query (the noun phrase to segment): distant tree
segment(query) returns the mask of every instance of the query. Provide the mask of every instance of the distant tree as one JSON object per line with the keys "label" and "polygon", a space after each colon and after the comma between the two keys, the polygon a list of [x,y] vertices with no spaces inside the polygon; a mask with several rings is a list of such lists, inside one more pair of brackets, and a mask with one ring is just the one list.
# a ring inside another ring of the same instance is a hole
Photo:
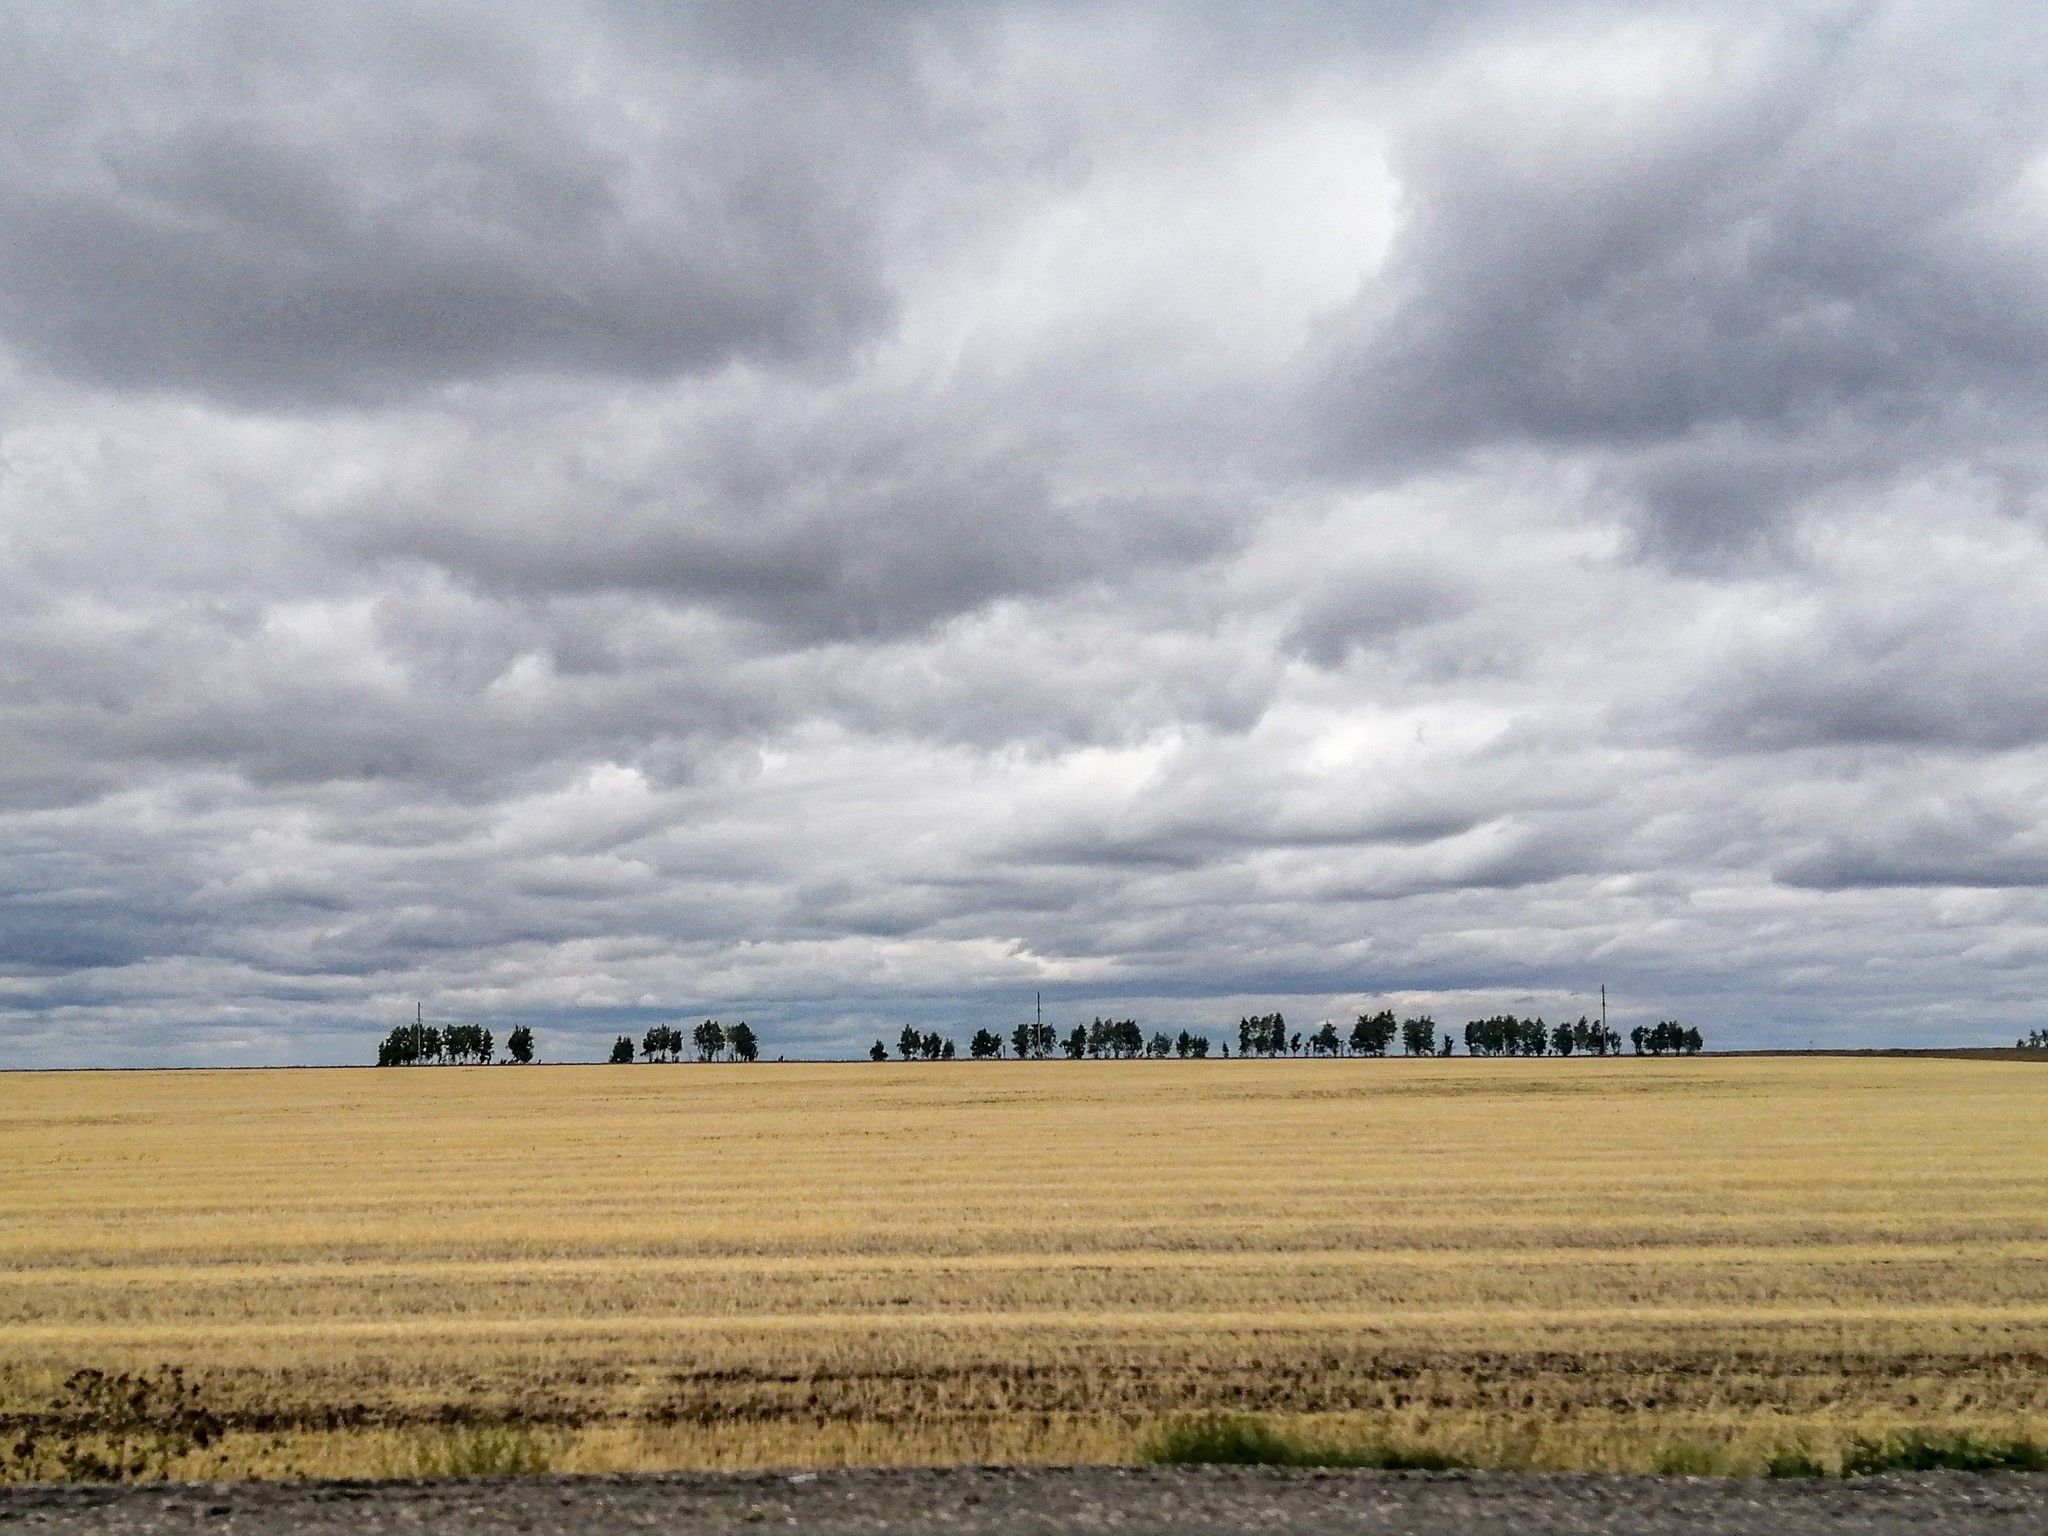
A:
{"label": "distant tree", "polygon": [[1188,1031],[1182,1029],[1176,1037],[1173,1044],[1174,1053],[1177,1058],[1186,1059],[1190,1054],[1192,1043],[1192,1037]]}
{"label": "distant tree", "polygon": [[727,1044],[725,1031],[718,1021],[707,1019],[693,1029],[692,1038],[700,1062],[709,1062],[717,1060]]}
{"label": "distant tree", "polygon": [[1360,1013],[1350,1034],[1349,1045],[1353,1055],[1384,1056],[1398,1034],[1398,1025],[1394,1013],[1389,1009],[1370,1015]]}
{"label": "distant tree", "polygon": [[1646,1038],[1649,1032],[1642,1026],[1638,1025],[1631,1030],[1629,1037],[1635,1054],[1639,1055],[1644,1054]]}
{"label": "distant tree", "polygon": [[619,1036],[615,1041],[612,1047],[609,1060],[611,1064],[630,1064],[634,1059],[634,1042],[628,1036]]}
{"label": "distant tree", "polygon": [[647,1062],[665,1058],[669,1052],[671,1031],[666,1024],[651,1026],[644,1034],[641,1044],[641,1055]]}
{"label": "distant tree", "polygon": [[1285,1053],[1288,1048],[1288,1036],[1283,1015],[1276,1013],[1241,1020],[1239,1030],[1239,1056],[1255,1054],[1271,1057]]}
{"label": "distant tree", "polygon": [[1433,1055],[1436,1051],[1436,1025],[1433,1019],[1427,1015],[1402,1021],[1400,1028],[1404,1052],[1412,1056]]}
{"label": "distant tree", "polygon": [[1666,1054],[1696,1054],[1703,1046],[1703,1040],[1696,1029],[1692,1029],[1675,1020],[1661,1020],[1646,1030],[1639,1026],[1632,1036],[1641,1035],[1638,1052],[1658,1056]]}
{"label": "distant tree", "polygon": [[1303,1042],[1303,1037],[1298,1031],[1289,1036],[1288,1050],[1289,1054],[1298,1056],[1302,1052]]}
{"label": "distant tree", "polygon": [[417,1059],[417,1043],[413,1026],[401,1026],[393,1029],[378,1046],[378,1062],[379,1067],[413,1065]]}
{"label": "distant tree", "polygon": [[1568,1026],[1561,1025],[1560,1029],[1568,1029],[1570,1036],[1570,1051],[1583,1055],[1605,1056],[1619,1053],[1621,1041],[1619,1035],[1601,1024],[1582,1016],[1576,1023]]}
{"label": "distant tree", "polygon": [[1016,1059],[1023,1060],[1033,1059],[1037,1054],[1035,1047],[1035,1030],[1033,1024],[1027,1022],[1016,1025],[1011,1037],[1012,1054]]}
{"label": "distant tree", "polygon": [[1552,1030],[1551,1041],[1552,1053],[1561,1056],[1569,1056],[1573,1053],[1576,1043],[1573,1026],[1567,1022],[1561,1022]]}
{"label": "distant tree", "polygon": [[955,1059],[956,1055],[955,1045],[952,1039],[948,1038],[943,1041],[942,1049],[940,1055],[942,1060],[950,1061]]}
{"label": "distant tree", "polygon": [[508,1035],[506,1043],[508,1053],[515,1064],[531,1064],[534,1058],[534,1036],[532,1030],[524,1025],[519,1025]]}
{"label": "distant tree", "polygon": [[881,1040],[877,1039],[871,1047],[868,1054],[871,1060],[877,1062],[883,1062],[887,1060],[888,1054],[887,1048]]}
{"label": "distant tree", "polygon": [[1078,1024],[1064,1042],[1064,1048],[1067,1058],[1075,1060],[1083,1059],[1088,1053],[1089,1039],[1088,1027]]}
{"label": "distant tree", "polygon": [[993,1059],[1001,1055],[1003,1047],[1002,1036],[984,1028],[978,1028],[971,1037],[969,1052],[972,1059],[979,1060]]}
{"label": "distant tree", "polygon": [[757,1060],[759,1047],[756,1035],[745,1022],[741,1020],[727,1032],[727,1044],[734,1056],[741,1062],[752,1063]]}
{"label": "distant tree", "polygon": [[2027,1036],[2016,1041],[2016,1049],[2027,1050],[2048,1050],[2048,1030],[2035,1029],[2029,1031]]}
{"label": "distant tree", "polygon": [[1319,1056],[1335,1056],[1341,1053],[1341,1044],[1337,1029],[1333,1022],[1325,1021],[1310,1041],[1313,1052]]}
{"label": "distant tree", "polygon": [[[1209,1053],[1210,1040],[1206,1034],[1195,1034],[1190,1037],[1188,1053],[1191,1059],[1206,1059]],[[1227,1043],[1224,1047],[1224,1055],[1228,1054]]]}
{"label": "distant tree", "polygon": [[897,1049],[902,1060],[908,1061],[920,1058],[923,1052],[923,1034],[907,1024],[900,1032]]}
{"label": "distant tree", "polygon": [[1448,1030],[1446,1030],[1440,1043],[1440,1047],[1437,1054],[1442,1057],[1449,1057],[1453,1055],[1453,1040]]}

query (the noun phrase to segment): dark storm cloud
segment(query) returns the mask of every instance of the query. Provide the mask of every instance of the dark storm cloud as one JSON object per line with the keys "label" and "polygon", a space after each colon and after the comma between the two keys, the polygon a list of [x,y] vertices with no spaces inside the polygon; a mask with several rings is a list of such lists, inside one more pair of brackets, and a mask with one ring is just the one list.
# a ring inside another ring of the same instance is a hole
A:
{"label": "dark storm cloud", "polygon": [[0,331],[28,358],[74,378],[120,388],[192,391],[245,406],[348,404],[456,381],[527,371],[662,377],[728,363],[834,354],[887,316],[869,228],[870,170],[859,153],[887,116],[886,101],[813,88],[799,114],[765,82],[678,60],[664,73],[642,72],[626,37],[500,8],[445,5],[422,8],[74,8],[10,27],[0,184]]}
{"label": "dark storm cloud", "polygon": [[639,465],[629,483],[589,469],[590,443],[516,441],[512,424],[467,446],[425,495],[387,503],[329,525],[319,535],[359,559],[426,563],[485,593],[532,598],[625,592],[715,610],[757,623],[779,644],[802,645],[913,633],[1001,598],[1049,594],[1109,574],[1209,558],[1236,539],[1231,506],[1187,470],[1169,490],[1081,489],[1062,484],[1058,444],[1023,422],[993,435],[979,412],[932,413],[899,396],[850,403],[817,421],[794,415],[785,400],[748,396],[740,409],[711,422],[674,425],[671,445]]}
{"label": "dark storm cloud", "polygon": [[1789,884],[1830,891],[1860,888],[1931,887],[2037,888],[2048,884],[2048,830],[2033,816],[2010,807],[1938,803],[1912,806],[1861,832],[1844,832],[1797,854],[1776,868],[1777,878]]}
{"label": "dark storm cloud", "polygon": [[1906,444],[1935,420],[1969,408],[2030,414],[2041,406],[2048,353],[2048,282],[2039,259],[2042,217],[2036,184],[2048,25],[2025,7],[1795,7],[1767,24],[1669,11],[1530,43],[1457,67],[1400,134],[1394,158],[1408,189],[1410,212],[1382,284],[1361,301],[1336,377],[1332,427],[1366,463],[1416,463],[1513,441],[1651,456],[1616,469],[1641,502],[1648,543],[1682,557],[1747,542],[1832,471]]}

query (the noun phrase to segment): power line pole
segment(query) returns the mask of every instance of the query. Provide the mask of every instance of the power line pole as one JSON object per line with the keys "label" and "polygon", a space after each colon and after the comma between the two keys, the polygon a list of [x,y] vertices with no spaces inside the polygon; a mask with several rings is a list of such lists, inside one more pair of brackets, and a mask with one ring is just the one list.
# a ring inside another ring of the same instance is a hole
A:
{"label": "power line pole", "polygon": [[1603,983],[1600,988],[1602,1013],[1601,1018],[1602,1029],[1604,1034],[1607,1024],[1607,989]]}

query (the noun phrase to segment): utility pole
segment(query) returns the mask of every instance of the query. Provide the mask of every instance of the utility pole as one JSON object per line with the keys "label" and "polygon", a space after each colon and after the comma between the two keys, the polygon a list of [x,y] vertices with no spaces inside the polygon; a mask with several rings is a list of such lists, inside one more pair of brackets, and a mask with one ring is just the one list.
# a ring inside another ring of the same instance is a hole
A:
{"label": "utility pole", "polygon": [[423,1004],[416,999],[416,1018],[414,1042],[414,1064],[420,1064],[423,1050]]}
{"label": "utility pole", "polygon": [[1607,1024],[1607,989],[1603,983],[1600,988],[1601,1000],[1601,1023],[1604,1034]]}
{"label": "utility pole", "polygon": [[1031,1054],[1035,1057],[1041,1053],[1043,1045],[1042,1006],[1042,991],[1035,994],[1035,1020]]}

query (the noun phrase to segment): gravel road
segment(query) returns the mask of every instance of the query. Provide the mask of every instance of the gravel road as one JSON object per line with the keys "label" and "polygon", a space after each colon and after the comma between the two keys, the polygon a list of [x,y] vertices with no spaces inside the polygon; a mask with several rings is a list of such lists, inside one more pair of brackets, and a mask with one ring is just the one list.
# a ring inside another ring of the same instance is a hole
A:
{"label": "gravel road", "polygon": [[944,1532],[972,1536],[1079,1531],[1206,1533],[1265,1531],[1420,1536],[1482,1536],[1486,1533],[1740,1533],[1744,1536],[1932,1532],[1945,1536],[2048,1531],[2048,1476],[1931,1474],[1843,1482],[1496,1474],[1400,1474],[1221,1468],[952,1468],[441,1481],[0,1488],[0,1528],[17,1531],[275,1536],[348,1532],[448,1536],[598,1536],[654,1530],[679,1536],[759,1525],[822,1533]]}

